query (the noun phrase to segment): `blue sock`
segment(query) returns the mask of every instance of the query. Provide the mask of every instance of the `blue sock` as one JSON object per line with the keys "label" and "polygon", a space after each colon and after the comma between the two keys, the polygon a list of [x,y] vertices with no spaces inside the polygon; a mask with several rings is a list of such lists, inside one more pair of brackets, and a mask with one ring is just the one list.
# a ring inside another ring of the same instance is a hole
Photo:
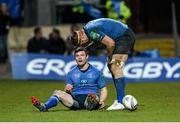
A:
{"label": "blue sock", "polygon": [[60,101],[58,97],[54,95],[52,96],[51,96],[45,104],[46,110],[48,110],[48,109],[53,107],[57,105],[59,102]]}
{"label": "blue sock", "polygon": [[114,79],[115,81],[114,82],[116,89],[117,95],[117,99],[119,103],[122,103],[122,100],[125,94],[125,79],[123,76],[122,78]]}

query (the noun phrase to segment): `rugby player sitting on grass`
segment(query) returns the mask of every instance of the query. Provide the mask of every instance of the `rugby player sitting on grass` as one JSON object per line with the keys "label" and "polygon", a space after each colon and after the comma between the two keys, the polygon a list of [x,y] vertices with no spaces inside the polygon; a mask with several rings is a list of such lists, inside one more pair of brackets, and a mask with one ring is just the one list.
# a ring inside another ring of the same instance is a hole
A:
{"label": "rugby player sitting on grass", "polygon": [[101,72],[94,67],[90,64],[88,62],[88,55],[86,49],[82,47],[80,47],[76,49],[74,54],[77,65],[67,74],[67,80],[65,88],[65,91],[57,90],[56,89],[50,98],[49,98],[47,102],[44,103],[40,102],[38,98],[34,96],[32,96],[32,104],[40,111],[44,112],[51,108],[55,106],[60,102],[65,106],[73,110],[85,109],[90,110],[100,109],[104,107],[105,106],[105,102],[107,95],[107,91],[106,84]]}

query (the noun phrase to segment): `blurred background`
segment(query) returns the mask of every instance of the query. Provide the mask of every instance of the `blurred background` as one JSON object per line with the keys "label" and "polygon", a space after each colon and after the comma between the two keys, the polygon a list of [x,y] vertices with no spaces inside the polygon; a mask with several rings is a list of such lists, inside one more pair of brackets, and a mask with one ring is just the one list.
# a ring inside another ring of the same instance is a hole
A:
{"label": "blurred background", "polygon": [[[72,54],[73,47],[69,40],[69,37],[72,31],[79,29],[86,23],[91,20],[104,17],[118,20],[129,25],[133,29],[136,34],[137,41],[136,42],[134,51],[129,57],[154,58],[180,58],[178,30],[180,29],[180,16],[178,12],[180,11],[180,0],[0,0],[1,7],[0,16],[0,78],[12,78],[12,61],[11,56],[15,53],[29,53],[54,55],[71,56]],[[91,56],[104,56],[105,52],[103,48],[99,48],[93,45],[91,48],[96,48],[96,52],[90,51]]]}

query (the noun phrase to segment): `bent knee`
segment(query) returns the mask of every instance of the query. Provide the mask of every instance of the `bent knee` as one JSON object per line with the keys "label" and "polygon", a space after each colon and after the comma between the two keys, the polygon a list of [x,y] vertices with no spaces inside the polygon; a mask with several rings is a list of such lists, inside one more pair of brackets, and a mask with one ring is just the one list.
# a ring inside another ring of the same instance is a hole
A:
{"label": "bent knee", "polygon": [[55,90],[53,94],[54,95],[60,98],[63,98],[65,96],[65,92],[60,90]]}

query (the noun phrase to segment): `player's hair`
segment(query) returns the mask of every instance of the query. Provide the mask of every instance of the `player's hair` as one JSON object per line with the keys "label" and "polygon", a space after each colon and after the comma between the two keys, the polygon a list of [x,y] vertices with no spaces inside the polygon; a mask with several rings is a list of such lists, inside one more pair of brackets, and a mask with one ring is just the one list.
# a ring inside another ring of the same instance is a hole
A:
{"label": "player's hair", "polygon": [[73,44],[73,45],[77,46],[78,44],[78,35],[76,31],[71,34],[71,39],[70,39]]}
{"label": "player's hair", "polygon": [[85,55],[88,55],[88,52],[86,48],[79,46],[81,47],[77,47],[74,51],[74,56],[77,52],[81,51],[83,51],[87,54]]}

